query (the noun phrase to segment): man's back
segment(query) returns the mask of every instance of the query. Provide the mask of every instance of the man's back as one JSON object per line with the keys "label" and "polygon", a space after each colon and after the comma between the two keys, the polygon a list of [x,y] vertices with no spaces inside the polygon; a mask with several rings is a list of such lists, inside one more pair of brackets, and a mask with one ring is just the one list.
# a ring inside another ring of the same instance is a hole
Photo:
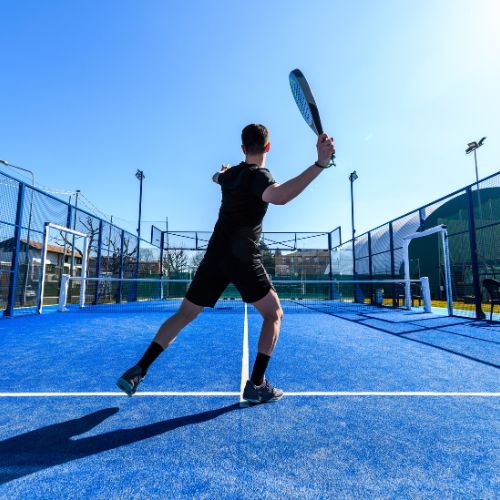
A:
{"label": "man's back", "polygon": [[255,244],[259,241],[262,230],[262,221],[269,205],[262,200],[262,194],[267,187],[275,183],[269,170],[243,162],[238,165],[228,169],[220,175],[217,180],[222,189],[222,200],[218,220],[215,226],[214,237],[221,237],[227,240],[232,240],[236,238],[250,238]]}

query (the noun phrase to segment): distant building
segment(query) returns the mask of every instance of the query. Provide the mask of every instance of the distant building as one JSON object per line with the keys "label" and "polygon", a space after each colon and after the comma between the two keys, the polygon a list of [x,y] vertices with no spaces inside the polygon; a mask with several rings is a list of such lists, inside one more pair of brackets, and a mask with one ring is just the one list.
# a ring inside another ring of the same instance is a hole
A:
{"label": "distant building", "polygon": [[285,254],[275,254],[275,276],[299,277],[308,276],[321,276],[328,273],[329,267],[329,254],[328,250],[311,250],[299,250]]}
{"label": "distant building", "polygon": [[[59,273],[55,273],[56,269],[64,269],[64,273],[69,274],[71,263],[71,257],[72,253],[71,246],[62,246],[49,244],[47,247],[46,263],[47,267],[47,277],[52,274],[56,274],[60,277]],[[26,251],[28,247],[30,274],[29,278],[33,281],[37,281],[42,255],[42,243],[37,241],[30,241],[28,246],[26,239],[21,239],[20,244],[20,265],[22,266],[25,262]],[[0,242],[0,259],[2,266],[11,265],[12,255],[12,251],[14,247],[14,237]],[[82,258],[82,254],[79,249],[74,249],[74,268],[81,270]]]}

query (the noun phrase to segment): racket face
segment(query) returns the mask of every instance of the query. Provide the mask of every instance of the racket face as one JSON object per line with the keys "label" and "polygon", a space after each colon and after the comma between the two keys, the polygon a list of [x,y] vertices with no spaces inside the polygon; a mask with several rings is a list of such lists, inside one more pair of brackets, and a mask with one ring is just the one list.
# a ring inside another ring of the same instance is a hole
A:
{"label": "racket face", "polygon": [[323,133],[322,126],[315,100],[307,81],[302,73],[299,69],[295,69],[290,73],[289,78],[292,93],[296,103],[305,121],[315,133],[317,136]]}

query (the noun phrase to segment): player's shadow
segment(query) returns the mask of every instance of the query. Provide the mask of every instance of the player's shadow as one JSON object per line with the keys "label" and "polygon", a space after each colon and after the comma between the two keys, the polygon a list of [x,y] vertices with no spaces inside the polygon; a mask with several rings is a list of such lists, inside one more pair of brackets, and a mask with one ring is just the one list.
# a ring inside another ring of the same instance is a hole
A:
{"label": "player's shadow", "polygon": [[240,409],[239,403],[192,415],[179,417],[129,429],[122,429],[79,439],[71,439],[75,436],[86,433],[120,410],[116,407],[100,410],[79,418],[48,426],[7,439],[0,442],[0,484],[58,465],[147,439],[184,426],[206,422],[229,412]]}

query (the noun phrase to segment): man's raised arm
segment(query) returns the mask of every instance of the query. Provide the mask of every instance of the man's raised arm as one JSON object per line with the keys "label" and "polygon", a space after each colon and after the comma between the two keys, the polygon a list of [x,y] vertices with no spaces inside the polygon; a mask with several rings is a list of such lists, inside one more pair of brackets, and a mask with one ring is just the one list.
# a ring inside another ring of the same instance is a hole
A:
{"label": "man's raised arm", "polygon": [[218,183],[218,179],[220,174],[221,174],[230,168],[230,165],[226,165],[222,164],[220,171],[216,172],[213,176],[212,178],[213,182]]}
{"label": "man's raised arm", "polygon": [[276,183],[268,187],[263,193],[262,198],[265,202],[277,205],[284,205],[300,194],[326,167],[330,161],[330,157],[335,151],[333,138],[329,138],[326,134],[319,136],[317,144],[318,158],[317,162],[309,167],[300,174],[282,184]]}

